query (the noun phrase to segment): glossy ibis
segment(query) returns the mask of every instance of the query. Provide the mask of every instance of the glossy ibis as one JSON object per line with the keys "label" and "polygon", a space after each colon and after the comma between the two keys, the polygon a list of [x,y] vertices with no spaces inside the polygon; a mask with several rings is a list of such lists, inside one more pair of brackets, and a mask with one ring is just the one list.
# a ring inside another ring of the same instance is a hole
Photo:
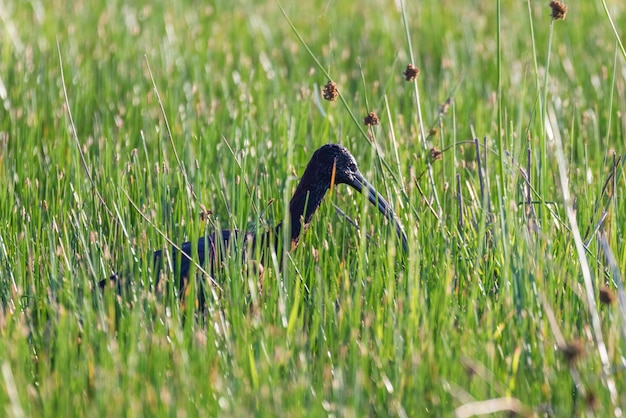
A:
{"label": "glossy ibis", "polygon": [[[289,205],[291,228],[291,247],[295,248],[301,235],[310,223],[313,216],[332,184],[346,184],[366,195],[371,203],[394,224],[398,235],[401,239],[404,252],[408,249],[406,236],[401,225],[387,202],[361,174],[354,158],[345,147],[335,144],[328,144],[321,147],[314,153],[303,174]],[[220,255],[227,251],[233,241],[241,240],[244,244],[244,249],[254,248],[260,242],[262,252],[272,244],[276,249],[282,240],[283,222],[257,237],[254,233],[243,233],[239,231],[224,230],[219,233],[211,233],[199,239],[197,243],[198,264],[204,266],[207,256],[210,262],[208,272],[212,275],[219,262],[223,259]],[[179,271],[181,292],[184,286],[190,269],[193,243],[186,242],[179,247],[186,255],[179,255],[176,249],[172,251],[174,263],[174,271]],[[162,263],[162,250],[154,252],[154,262],[159,268]],[[176,265],[180,256],[180,268]],[[118,278],[114,275],[112,281]]]}

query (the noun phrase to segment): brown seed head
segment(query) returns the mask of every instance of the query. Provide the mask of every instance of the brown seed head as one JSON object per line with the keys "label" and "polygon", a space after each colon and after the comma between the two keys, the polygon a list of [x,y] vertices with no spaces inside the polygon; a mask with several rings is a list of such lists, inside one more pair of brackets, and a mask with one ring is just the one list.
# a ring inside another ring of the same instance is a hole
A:
{"label": "brown seed head", "polygon": [[336,83],[332,81],[328,81],[328,83],[324,86],[323,91],[323,98],[328,101],[335,101],[339,95]]}
{"label": "brown seed head", "polygon": [[212,215],[212,211],[208,210],[204,205],[200,204],[200,220],[204,222],[208,222],[210,216]]}
{"label": "brown seed head", "polygon": [[411,81],[415,80],[418,75],[420,71],[420,69],[412,64],[408,64],[404,73],[402,74],[405,76],[405,80],[407,81]]}
{"label": "brown seed head", "polygon": [[465,367],[464,368],[467,375],[467,377],[471,378],[477,374],[477,372],[476,367],[472,364],[464,364]]}
{"label": "brown seed head", "polygon": [[557,0],[552,0],[549,5],[551,9],[551,18],[554,20],[564,20],[567,12],[568,11],[568,7],[562,2]]}
{"label": "brown seed head", "polygon": [[449,108],[451,104],[451,97],[448,97],[446,101],[441,105],[439,111],[440,115],[445,115],[448,111]]}
{"label": "brown seed head", "polygon": [[380,122],[378,117],[376,113],[374,112],[370,112],[364,119],[364,124],[367,126],[379,125]]}
{"label": "brown seed head", "polygon": [[582,356],[584,355],[585,351],[583,344],[580,340],[576,339],[566,343],[564,346],[559,347],[559,349],[562,353],[565,358],[570,364],[574,362]]}
{"label": "brown seed head", "polygon": [[602,286],[599,291],[599,299],[602,304],[607,305],[611,305],[615,302],[616,298],[616,297],[612,290],[607,286]]}
{"label": "brown seed head", "polygon": [[434,147],[430,149],[429,153],[432,160],[438,160],[442,159],[442,151],[441,151],[435,147]]}
{"label": "brown seed head", "polygon": [[588,408],[592,411],[597,411],[599,402],[594,392],[592,391],[588,391],[585,397],[585,400]]}

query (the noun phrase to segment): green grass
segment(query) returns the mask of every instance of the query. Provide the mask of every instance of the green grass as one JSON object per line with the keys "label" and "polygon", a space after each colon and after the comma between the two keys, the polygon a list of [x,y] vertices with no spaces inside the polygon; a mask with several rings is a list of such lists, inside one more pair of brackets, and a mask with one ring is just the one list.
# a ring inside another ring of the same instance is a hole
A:
{"label": "green grass", "polygon": [[[626,142],[626,65],[602,2],[572,2],[566,20],[552,22],[546,2],[407,2],[404,15],[394,2],[283,2],[286,19],[276,1],[153,2],[9,1],[0,6],[0,203],[0,403],[6,416],[450,416],[490,405],[470,403],[507,398],[516,412],[549,416],[587,415],[609,416],[626,405],[626,318],[621,274],[626,270],[624,175],[622,159]],[[406,230],[411,249],[404,258],[392,227],[359,196],[340,185],[328,196],[296,251],[265,261],[263,292],[257,295],[255,267],[228,258],[216,276],[221,288],[210,288],[207,315],[199,315],[169,287],[161,291],[149,290],[154,276],[148,254],[169,244],[156,228],[177,244],[217,228],[264,229],[281,221],[297,181],[315,148],[330,142],[341,142],[355,154],[361,170],[392,203]],[[97,283],[115,270],[134,282],[122,295],[97,291]],[[325,72],[338,84],[343,100],[331,103],[315,98],[328,79]],[[626,9],[615,0],[606,4],[623,43]],[[405,81],[402,74],[412,55],[421,71],[416,84]],[[575,341],[585,352],[571,363],[558,347]],[[604,285],[623,298],[609,306],[600,303],[599,292]],[[370,130],[360,125],[367,112],[376,111],[382,123]],[[558,159],[564,161],[571,200],[565,200]],[[362,226],[360,234],[334,209],[334,203]],[[432,146],[444,151],[440,160],[429,157]],[[68,109],[72,114],[80,148],[73,135]],[[201,219],[203,207],[210,211],[207,223]],[[577,251],[578,229],[585,247]]]}

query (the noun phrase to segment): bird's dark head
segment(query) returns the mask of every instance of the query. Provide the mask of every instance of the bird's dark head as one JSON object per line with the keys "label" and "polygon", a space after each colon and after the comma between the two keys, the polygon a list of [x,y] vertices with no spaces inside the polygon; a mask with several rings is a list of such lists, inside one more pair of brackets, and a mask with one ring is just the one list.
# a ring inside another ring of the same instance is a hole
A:
{"label": "bird's dark head", "polygon": [[318,182],[329,188],[332,182],[334,178],[334,184],[348,184],[354,187],[355,182],[360,183],[361,175],[358,169],[355,159],[349,151],[343,146],[336,144],[326,144],[318,149],[314,154],[307,167],[308,174],[315,176]]}
{"label": "bird's dark head", "polygon": [[[402,227],[388,203],[363,176],[358,168],[354,157],[345,147],[335,144],[328,144],[321,147],[315,152],[307,166],[291,202],[290,207],[292,219],[298,219],[302,216],[306,204],[307,211],[304,217],[305,224],[309,223],[313,213],[319,205],[324,195],[332,184],[345,184],[366,195],[369,201],[384,215],[395,224],[398,234],[402,239],[403,248],[407,250],[407,239]],[[292,239],[300,234],[300,225],[298,221],[292,232]]]}

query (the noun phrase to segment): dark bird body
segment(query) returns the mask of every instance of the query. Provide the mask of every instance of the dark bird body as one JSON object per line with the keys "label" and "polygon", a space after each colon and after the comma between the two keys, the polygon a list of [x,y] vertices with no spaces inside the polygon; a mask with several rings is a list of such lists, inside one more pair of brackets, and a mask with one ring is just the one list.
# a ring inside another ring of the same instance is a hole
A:
{"label": "dark bird body", "polygon": [[[363,177],[357,167],[355,159],[344,146],[333,144],[328,144],[321,147],[314,153],[303,174],[289,205],[291,232],[291,248],[295,248],[303,231],[307,228],[312,218],[332,184],[346,184],[358,191],[367,195],[370,202],[395,225],[398,236],[402,239],[403,250],[408,251],[407,239],[402,227],[389,205],[377,191]],[[222,259],[221,254],[229,248],[234,241],[242,240],[245,248],[254,248],[257,244],[261,245],[261,252],[272,245],[276,250],[282,239],[283,222],[274,228],[257,236],[252,233],[247,233],[242,237],[238,236],[244,233],[236,230],[223,230],[219,233],[212,233],[198,239],[197,246],[198,265],[204,266],[208,259],[211,265],[205,270],[212,275],[218,263]],[[179,274],[181,290],[189,273],[194,243],[184,242],[180,248],[184,254],[179,254],[177,249],[173,249],[174,270]],[[154,252],[154,261],[156,266],[161,266],[163,257],[162,250]],[[175,264],[180,257],[180,268]]]}

